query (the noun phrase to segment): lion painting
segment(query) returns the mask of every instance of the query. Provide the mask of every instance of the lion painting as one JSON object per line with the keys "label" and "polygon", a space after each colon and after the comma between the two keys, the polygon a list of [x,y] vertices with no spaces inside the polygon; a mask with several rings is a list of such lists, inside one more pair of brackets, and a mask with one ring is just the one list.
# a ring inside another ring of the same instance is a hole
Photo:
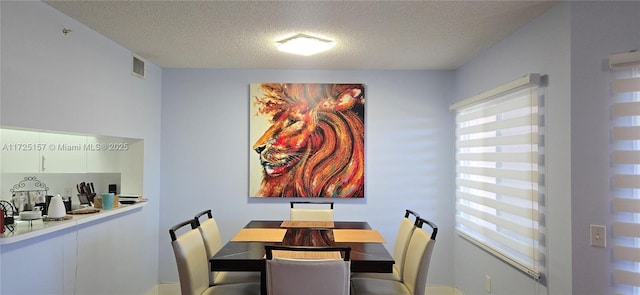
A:
{"label": "lion painting", "polygon": [[364,198],[364,88],[362,84],[300,84],[262,83],[252,85],[252,92],[259,92],[253,96],[257,117],[266,116],[269,120],[265,131],[260,135],[255,134],[252,150],[258,155],[251,160],[259,162],[260,184],[254,197],[304,197],[327,198]]}

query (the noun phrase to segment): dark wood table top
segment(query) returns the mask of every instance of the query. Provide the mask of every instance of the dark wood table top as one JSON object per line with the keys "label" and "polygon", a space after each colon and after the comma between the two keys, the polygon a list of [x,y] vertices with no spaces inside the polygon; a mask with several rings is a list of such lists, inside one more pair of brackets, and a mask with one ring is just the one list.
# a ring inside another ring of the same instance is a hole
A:
{"label": "dark wood table top", "polygon": [[[210,260],[211,271],[264,271],[265,267],[265,261],[264,257],[265,253],[264,244],[284,244],[282,243],[252,242],[227,242]],[[332,243],[332,245],[341,246],[349,246],[352,248],[351,253],[351,272],[374,272],[383,273],[392,272],[394,260],[382,243],[343,242],[341,243]],[[367,222],[347,221],[337,221],[333,223],[335,229],[371,229]],[[255,220],[248,223],[244,228],[280,228],[282,221],[275,221]]]}

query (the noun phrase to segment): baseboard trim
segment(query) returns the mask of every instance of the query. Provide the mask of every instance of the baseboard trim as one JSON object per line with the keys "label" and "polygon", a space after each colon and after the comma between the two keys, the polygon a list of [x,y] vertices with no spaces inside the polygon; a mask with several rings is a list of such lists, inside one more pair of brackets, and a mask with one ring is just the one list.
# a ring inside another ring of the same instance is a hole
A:
{"label": "baseboard trim", "polygon": [[436,285],[427,285],[426,290],[426,294],[445,295],[465,295],[462,293],[456,288],[452,286]]}
{"label": "baseboard trim", "polygon": [[150,290],[143,295],[171,295],[180,294],[180,291],[181,292],[179,283],[175,282],[168,282],[164,283],[164,282],[156,285]]}

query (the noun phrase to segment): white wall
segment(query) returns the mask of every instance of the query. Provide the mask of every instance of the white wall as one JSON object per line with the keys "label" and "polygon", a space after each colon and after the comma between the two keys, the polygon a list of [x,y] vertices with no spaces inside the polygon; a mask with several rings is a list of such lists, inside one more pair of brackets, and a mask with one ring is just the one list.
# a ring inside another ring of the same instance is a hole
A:
{"label": "white wall", "polygon": [[571,171],[570,157],[571,153],[570,66],[570,11],[567,3],[562,3],[519,29],[510,36],[487,50],[459,69],[456,73],[456,77],[454,102],[461,100],[513,80],[525,74],[534,73],[548,75],[549,84],[546,90],[545,147],[546,168],[547,230],[546,240],[547,252],[547,286],[537,283],[527,276],[460,238],[455,237],[455,285],[465,294],[485,294],[485,276],[489,275],[492,279],[491,294],[572,294],[571,225],[572,208],[570,175]]}
{"label": "white wall", "polygon": [[288,218],[288,199],[256,199],[248,197],[248,169],[252,145],[249,141],[249,83],[254,82],[327,82],[364,83],[366,88],[366,198],[358,200],[337,200],[335,218],[339,220],[366,220],[386,238],[388,249],[392,249],[397,228],[406,208],[414,209],[441,227],[428,280],[430,284],[453,285],[452,252],[452,161],[452,116],[448,110],[449,98],[452,94],[453,72],[403,71],[303,71],[281,70],[207,70],[165,69],[163,73],[162,150],[162,177],[161,230],[160,253],[160,281],[177,281],[176,267],[165,232],[171,226],[203,210],[211,208],[221,228],[223,241],[227,240],[251,219],[281,220]]}
{"label": "white wall", "polygon": [[[27,1],[13,2],[1,1],[1,91],[0,112],[2,125],[77,133],[107,135],[144,139],[144,169],[143,192],[151,201],[140,212],[81,228],[77,231],[65,231],[24,242],[3,246],[1,250],[1,294],[142,294],[157,283],[158,245],[160,143],[161,69],[147,62],[147,79],[139,79],[130,74],[131,52],[42,2]],[[64,26],[73,31],[66,37],[61,32]],[[35,272],[25,273],[26,266],[34,267]],[[101,280],[105,276],[112,279]]]}
{"label": "white wall", "polygon": [[[609,87],[610,71],[608,67],[608,56],[612,53],[640,49],[640,2],[631,1],[627,2],[584,2],[571,5],[571,39],[572,49],[571,62],[572,76],[571,80],[572,102],[571,120],[572,128],[571,140],[572,184],[573,197],[572,202],[572,231],[571,237],[573,241],[573,294],[614,294],[614,290],[610,289],[612,252],[611,248],[596,248],[589,245],[589,224],[598,224],[607,226],[608,233],[612,233],[610,213],[611,212],[609,126],[610,112]],[[608,234],[609,245],[613,245]]]}
{"label": "white wall", "polygon": [[[224,241],[251,219],[283,219],[288,215],[287,200],[248,199],[248,85],[252,82],[275,81],[298,82],[365,82],[367,89],[366,199],[362,200],[338,200],[336,219],[367,220],[383,233],[391,250],[398,221],[404,208],[412,208],[438,223],[441,229],[429,276],[429,284],[456,285],[464,294],[484,294],[484,275],[493,276],[492,294],[608,294],[610,250],[587,247],[588,223],[609,224],[608,189],[605,133],[608,119],[605,59],[609,53],[640,48],[639,2],[565,2],[532,21],[455,72],[393,71],[323,71],[201,70],[160,69],[149,62],[145,81],[129,75],[130,52],[41,2],[0,2],[1,24],[1,69],[0,124],[18,127],[141,138],[145,139],[144,194],[152,200],[142,212],[105,223],[1,248],[0,294],[93,293],[97,289],[109,294],[140,294],[159,281],[178,281],[166,229],[202,209],[212,208],[221,226]],[[453,129],[448,105],[530,72],[548,75],[547,102],[547,186],[548,192],[547,285],[540,284],[453,235]],[[39,265],[42,270],[33,277],[14,271],[16,265]],[[96,277],[109,271],[117,283],[96,281]],[[67,38],[61,35],[63,26],[74,30]],[[97,255],[104,250],[114,256]],[[123,246],[129,250],[114,253]]]}

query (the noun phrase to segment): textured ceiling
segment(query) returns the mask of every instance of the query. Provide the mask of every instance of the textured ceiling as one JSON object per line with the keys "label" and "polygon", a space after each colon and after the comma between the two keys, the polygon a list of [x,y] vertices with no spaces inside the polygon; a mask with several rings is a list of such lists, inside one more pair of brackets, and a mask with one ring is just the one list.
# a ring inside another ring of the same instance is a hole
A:
{"label": "textured ceiling", "polygon": [[[494,44],[557,3],[556,1],[45,1],[50,5],[155,64],[167,68],[242,68],[265,69],[372,69],[395,70],[455,69],[483,50]],[[296,56],[280,52],[275,48],[274,41],[300,32],[315,34],[335,40],[337,44],[331,51],[308,57]]]}

